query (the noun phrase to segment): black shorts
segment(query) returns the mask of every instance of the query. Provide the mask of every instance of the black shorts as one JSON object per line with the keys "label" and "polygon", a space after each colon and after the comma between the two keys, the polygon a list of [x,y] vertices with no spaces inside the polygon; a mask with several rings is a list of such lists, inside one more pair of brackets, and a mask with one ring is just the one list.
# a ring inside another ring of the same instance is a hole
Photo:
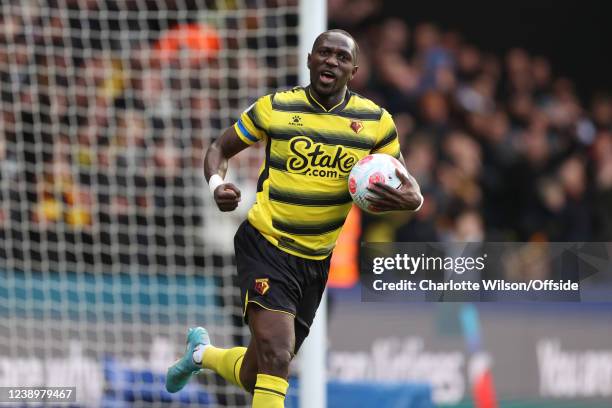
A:
{"label": "black shorts", "polygon": [[321,260],[312,260],[292,255],[277,248],[264,237],[248,221],[244,221],[236,233],[234,240],[238,277],[241,293],[244,321],[248,324],[247,308],[249,303],[254,303],[265,309],[287,313],[295,317],[295,333],[296,341],[295,352],[297,353],[303,341],[307,336],[323,294],[327,281],[331,256]]}

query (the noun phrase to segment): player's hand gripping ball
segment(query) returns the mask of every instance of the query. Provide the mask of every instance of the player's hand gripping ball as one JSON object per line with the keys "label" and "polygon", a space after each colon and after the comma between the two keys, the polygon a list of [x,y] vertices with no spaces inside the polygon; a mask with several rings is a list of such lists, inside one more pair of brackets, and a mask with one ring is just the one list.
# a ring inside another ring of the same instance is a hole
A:
{"label": "player's hand gripping ball", "polygon": [[355,164],[349,175],[348,182],[348,186],[349,192],[355,204],[368,213],[383,213],[376,210],[372,203],[367,200],[365,196],[375,196],[376,194],[367,189],[375,183],[381,183],[397,189],[403,184],[396,174],[396,168],[408,177],[408,172],[398,160],[386,154],[376,154],[367,155]]}

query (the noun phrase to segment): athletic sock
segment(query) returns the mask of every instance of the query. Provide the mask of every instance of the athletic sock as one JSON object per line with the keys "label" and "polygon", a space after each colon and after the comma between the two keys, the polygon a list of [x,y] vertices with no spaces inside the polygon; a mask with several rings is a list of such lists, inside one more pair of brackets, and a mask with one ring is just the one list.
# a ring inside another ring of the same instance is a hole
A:
{"label": "athletic sock", "polygon": [[244,388],[240,380],[240,376],[239,375],[245,353],[247,349],[244,347],[236,347],[228,349],[223,349],[215,347],[211,345],[206,345],[203,351],[199,351],[194,352],[194,360],[198,363],[196,352],[201,355],[202,368],[211,369],[228,381],[237,386]]}
{"label": "athletic sock", "polygon": [[289,385],[287,381],[283,378],[265,374],[258,374],[256,384],[254,390],[254,394],[252,408],[283,408],[286,393]]}

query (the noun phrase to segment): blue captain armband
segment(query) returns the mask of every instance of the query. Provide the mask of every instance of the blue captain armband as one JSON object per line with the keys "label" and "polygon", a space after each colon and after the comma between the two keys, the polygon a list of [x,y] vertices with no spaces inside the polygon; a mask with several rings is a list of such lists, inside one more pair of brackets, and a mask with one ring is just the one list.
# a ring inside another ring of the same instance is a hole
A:
{"label": "blue captain armband", "polygon": [[258,142],[258,139],[249,132],[246,128],[242,122],[241,118],[240,120],[237,121],[237,124],[238,128],[244,137],[253,143]]}

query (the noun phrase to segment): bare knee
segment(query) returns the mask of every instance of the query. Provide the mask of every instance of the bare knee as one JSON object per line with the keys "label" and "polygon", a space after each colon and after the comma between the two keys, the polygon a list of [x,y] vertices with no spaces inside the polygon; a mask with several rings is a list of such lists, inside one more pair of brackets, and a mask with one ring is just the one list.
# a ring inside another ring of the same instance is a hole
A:
{"label": "bare knee", "polygon": [[288,378],[289,365],[293,357],[290,346],[287,342],[282,342],[267,336],[257,339],[258,363],[258,372],[260,373],[272,375],[284,378]]}
{"label": "bare knee", "polygon": [[294,355],[289,352],[287,347],[264,338],[260,338],[258,342],[252,341],[246,354],[241,367],[240,376],[241,382],[245,390],[253,394],[258,373],[267,374],[287,378],[289,370],[289,365]]}

